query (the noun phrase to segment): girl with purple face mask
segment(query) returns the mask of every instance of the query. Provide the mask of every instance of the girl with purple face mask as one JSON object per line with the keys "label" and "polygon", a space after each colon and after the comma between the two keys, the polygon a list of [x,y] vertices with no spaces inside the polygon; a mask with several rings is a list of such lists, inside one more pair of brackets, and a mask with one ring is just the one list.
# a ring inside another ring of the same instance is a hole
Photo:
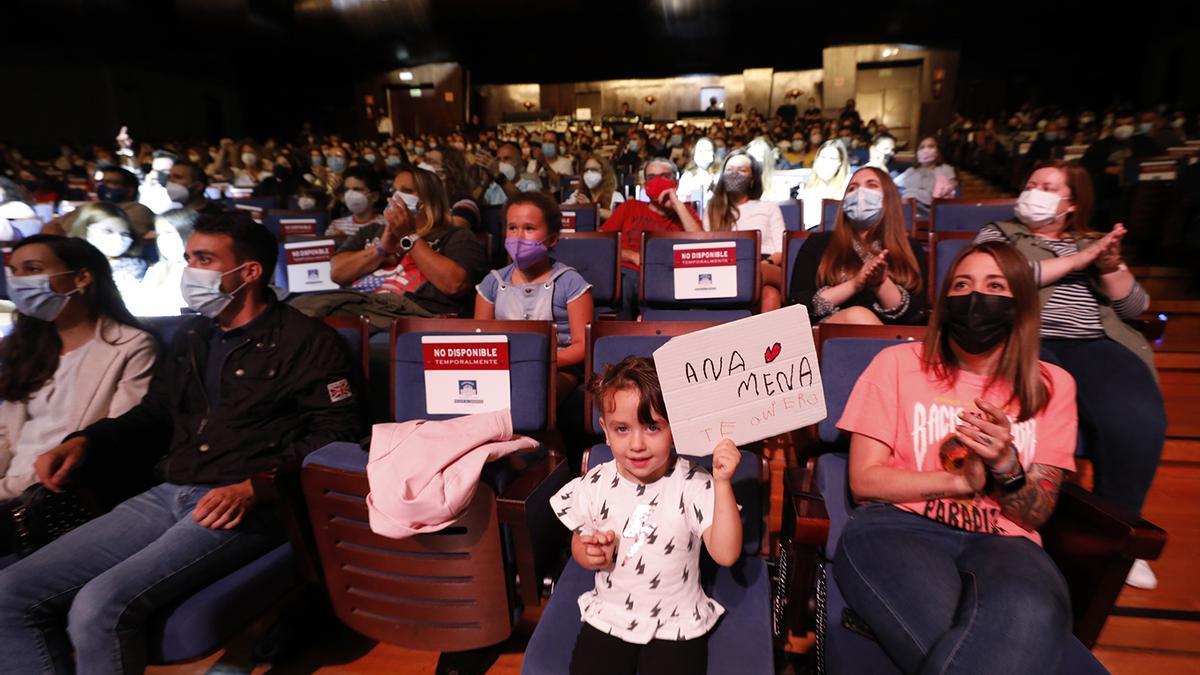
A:
{"label": "girl with purple face mask", "polygon": [[558,240],[562,228],[561,213],[556,202],[545,193],[525,192],[509,199],[505,208],[506,238],[505,247],[513,263],[501,269],[492,271],[476,288],[475,319],[552,320],[556,323],[557,340],[558,390],[560,396],[574,390],[583,377],[582,367],[585,355],[585,327],[594,317],[594,307],[590,286],[576,270],[551,258],[550,252]]}

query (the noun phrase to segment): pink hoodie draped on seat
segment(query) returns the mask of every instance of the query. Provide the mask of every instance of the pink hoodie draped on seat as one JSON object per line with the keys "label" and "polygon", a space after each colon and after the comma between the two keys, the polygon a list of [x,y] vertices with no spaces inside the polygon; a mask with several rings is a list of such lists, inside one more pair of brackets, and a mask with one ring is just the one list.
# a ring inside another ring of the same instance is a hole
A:
{"label": "pink hoodie draped on seat", "polygon": [[401,423],[376,424],[373,428],[367,471],[370,490],[367,501],[371,531],[381,535],[397,539],[437,531],[452,525],[470,502],[479,482],[482,468],[488,462],[516,452],[538,448],[539,442],[531,438],[513,435],[510,410],[474,414],[443,421],[418,420]]}

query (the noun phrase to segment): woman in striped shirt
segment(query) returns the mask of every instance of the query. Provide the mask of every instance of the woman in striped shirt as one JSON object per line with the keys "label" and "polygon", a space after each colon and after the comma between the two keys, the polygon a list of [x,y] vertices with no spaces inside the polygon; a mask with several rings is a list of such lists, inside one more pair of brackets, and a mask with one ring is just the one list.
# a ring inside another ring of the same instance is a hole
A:
{"label": "woman in striped shirt", "polygon": [[[1095,473],[1095,491],[1133,514],[1139,516],[1157,468],[1165,439],[1166,417],[1150,347],[1143,336],[1126,322],[1147,310],[1150,298],[1122,261],[1120,243],[1125,231],[1119,223],[1108,235],[1088,230],[1093,205],[1092,186],[1087,170],[1075,164],[1058,161],[1041,164],[1030,177],[1015,209],[1019,222],[994,222],[982,228],[975,241],[1006,240],[1028,258],[1040,289],[1042,358],[1061,365],[1076,379],[1080,424]],[[1146,562],[1138,560],[1126,582],[1141,588],[1154,588],[1157,582]]]}

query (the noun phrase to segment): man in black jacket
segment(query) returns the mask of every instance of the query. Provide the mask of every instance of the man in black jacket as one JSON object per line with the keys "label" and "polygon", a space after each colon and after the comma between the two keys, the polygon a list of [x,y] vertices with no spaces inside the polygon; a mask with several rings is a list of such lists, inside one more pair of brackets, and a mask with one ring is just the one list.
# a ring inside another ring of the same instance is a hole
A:
{"label": "man in black jacket", "polygon": [[122,466],[133,472],[151,457],[162,483],[62,537],[0,573],[0,649],[11,672],[70,671],[74,647],[74,669],[81,673],[141,672],[146,663],[144,623],[158,609],[205,586],[279,545],[285,538],[271,505],[257,505],[250,479],[253,473],[299,463],[306,454],[332,441],[358,440],[364,430],[347,349],[335,331],[278,302],[267,285],[276,263],[277,243],[269,231],[242,215],[226,214],[201,218],[187,245],[188,266],[182,281],[187,305],[202,314],[179,329],[142,402],[123,416],[94,423],[41,456],[35,466],[40,480],[52,490],[61,490],[77,468]]}

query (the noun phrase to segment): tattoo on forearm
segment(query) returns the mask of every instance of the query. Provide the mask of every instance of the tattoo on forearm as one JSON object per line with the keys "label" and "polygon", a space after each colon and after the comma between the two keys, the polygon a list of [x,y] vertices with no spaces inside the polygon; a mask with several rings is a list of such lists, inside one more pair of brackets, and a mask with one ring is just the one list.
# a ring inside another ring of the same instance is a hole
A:
{"label": "tattoo on forearm", "polygon": [[1020,491],[1007,495],[997,495],[996,498],[1006,516],[1028,529],[1035,529],[1046,522],[1055,508],[1064,472],[1059,468],[1041,464],[1033,464],[1027,472],[1026,482]]}

